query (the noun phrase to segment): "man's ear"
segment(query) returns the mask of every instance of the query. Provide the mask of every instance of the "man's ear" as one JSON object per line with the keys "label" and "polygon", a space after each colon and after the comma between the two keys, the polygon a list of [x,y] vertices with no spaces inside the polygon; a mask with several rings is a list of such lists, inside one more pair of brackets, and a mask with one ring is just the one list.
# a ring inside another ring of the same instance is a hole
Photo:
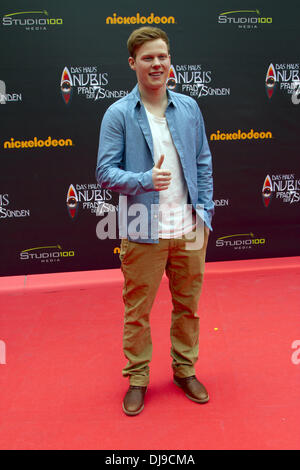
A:
{"label": "man's ear", "polygon": [[128,62],[131,69],[134,70],[136,69],[135,65],[135,61],[133,57],[129,57]]}

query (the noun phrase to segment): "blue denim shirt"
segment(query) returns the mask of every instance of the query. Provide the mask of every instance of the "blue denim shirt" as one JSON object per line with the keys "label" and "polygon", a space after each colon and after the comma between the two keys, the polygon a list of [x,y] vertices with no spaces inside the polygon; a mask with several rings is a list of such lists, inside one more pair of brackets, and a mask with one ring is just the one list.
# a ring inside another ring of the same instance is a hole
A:
{"label": "blue denim shirt", "polygon": [[[96,173],[96,179],[102,188],[107,188],[120,193],[119,204],[119,232],[120,238],[129,238],[137,242],[150,243],[158,242],[158,225],[159,191],[154,190],[152,178],[152,171],[154,164],[154,154],[152,136],[144,106],[141,100],[138,85],[125,97],[112,104],[105,113],[101,125]],[[190,97],[167,90],[168,98],[168,103],[165,114],[173,142],[179,155],[188,191],[188,203],[191,203],[197,212],[211,231],[211,221],[214,211],[213,195],[212,162],[211,155],[206,136],[203,118],[196,101]],[[131,235],[135,230],[140,238]],[[142,224],[137,224],[137,220],[142,220]],[[140,208],[138,216],[136,207]],[[201,211],[197,205],[203,206]]]}

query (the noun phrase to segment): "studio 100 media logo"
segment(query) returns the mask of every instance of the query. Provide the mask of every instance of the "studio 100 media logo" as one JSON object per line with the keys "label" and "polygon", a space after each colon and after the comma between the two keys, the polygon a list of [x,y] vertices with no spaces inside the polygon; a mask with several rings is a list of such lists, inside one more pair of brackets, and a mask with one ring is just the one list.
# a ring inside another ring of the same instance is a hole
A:
{"label": "studio 100 media logo", "polygon": [[256,30],[264,26],[268,27],[273,23],[273,18],[261,14],[260,10],[256,9],[254,10],[236,10],[221,12],[218,16],[218,23],[224,25],[228,27],[234,27],[238,29],[243,31],[250,30]]}
{"label": "studio 100 media logo", "polygon": [[2,19],[2,24],[3,28],[9,29],[13,28],[22,31],[45,31],[62,26],[63,24],[63,19],[61,18],[50,17],[50,16],[47,10],[33,10],[31,11],[22,11],[6,13]]}
{"label": "studio 100 media logo", "polygon": [[259,236],[251,232],[249,233],[243,233],[227,235],[220,237],[216,240],[216,247],[218,248],[238,250],[243,250],[256,249],[265,246],[267,241],[265,237]]}
{"label": "studio 100 media logo", "polygon": [[20,252],[19,256],[20,261],[25,262],[53,263],[56,263],[72,259],[75,257],[76,253],[73,249],[65,249],[59,244],[55,245],[51,245],[29,248],[25,249]]}

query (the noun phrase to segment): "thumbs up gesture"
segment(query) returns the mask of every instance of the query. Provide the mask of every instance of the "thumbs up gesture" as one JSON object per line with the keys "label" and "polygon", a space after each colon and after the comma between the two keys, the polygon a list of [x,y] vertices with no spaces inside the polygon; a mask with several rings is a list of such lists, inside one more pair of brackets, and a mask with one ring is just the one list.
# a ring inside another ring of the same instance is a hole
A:
{"label": "thumbs up gesture", "polygon": [[160,191],[168,189],[169,186],[171,181],[171,173],[169,170],[160,168],[162,166],[164,159],[164,155],[161,155],[158,161],[153,168],[152,173],[152,178],[155,190]]}

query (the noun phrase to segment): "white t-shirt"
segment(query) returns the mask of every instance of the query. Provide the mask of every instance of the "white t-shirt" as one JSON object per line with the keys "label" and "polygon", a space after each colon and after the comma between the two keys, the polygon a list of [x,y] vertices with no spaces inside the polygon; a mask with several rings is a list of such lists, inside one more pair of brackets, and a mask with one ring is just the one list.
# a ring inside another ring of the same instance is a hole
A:
{"label": "white t-shirt", "polygon": [[191,206],[187,204],[188,192],[179,156],[171,137],[166,118],[157,117],[152,114],[145,108],[152,135],[154,151],[154,160],[156,164],[162,154],[165,156],[162,167],[171,171],[172,179],[168,189],[159,192],[159,238],[179,238],[193,230],[194,226]]}

